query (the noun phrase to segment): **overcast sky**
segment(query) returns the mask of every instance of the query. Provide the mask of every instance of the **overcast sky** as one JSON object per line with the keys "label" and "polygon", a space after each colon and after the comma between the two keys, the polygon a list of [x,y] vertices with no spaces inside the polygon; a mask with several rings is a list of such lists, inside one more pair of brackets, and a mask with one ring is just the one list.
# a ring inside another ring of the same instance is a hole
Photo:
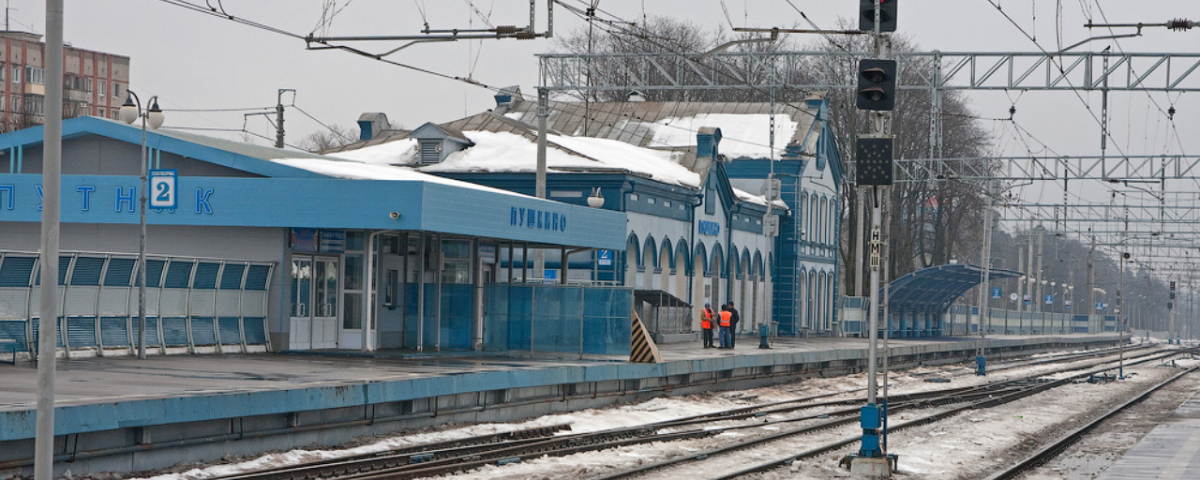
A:
{"label": "overcast sky", "polygon": [[[326,124],[352,125],[362,111],[384,111],[392,121],[411,128],[427,121],[442,122],[493,107],[492,91],[337,51],[307,51],[304,41],[209,16],[158,0],[77,0],[66,2],[65,40],[77,47],[131,56],[132,88],[144,97],[157,94],[164,109],[245,109],[275,105],[277,88],[296,89],[294,105]],[[1083,23],[1160,23],[1178,17],[1200,20],[1200,2],[1193,0],[906,0],[900,4],[899,32],[912,38],[922,50],[1025,52],[1056,49],[1065,46],[1108,31],[1085,29]],[[1016,124],[987,120],[981,124],[993,134],[999,155],[1054,152],[1065,155],[1099,154],[1100,129],[1087,106],[1099,117],[1100,93],[1080,92],[969,92],[969,96],[978,116],[1007,118],[1009,106],[1016,106]],[[483,22],[471,9],[475,7],[493,24],[526,25],[529,17],[529,2],[522,0],[338,0],[334,9],[341,9],[328,28],[316,32],[331,35],[415,35],[426,22],[433,28],[483,28]],[[857,19],[857,0],[603,0],[598,7],[608,14],[635,22],[646,16],[672,16],[712,29],[738,27],[807,26],[796,10],[823,28],[834,28],[839,18]],[[1110,96],[1112,142],[1108,154],[1200,154],[1200,100],[1196,96],[1114,92]],[[387,58],[395,61],[496,86],[519,84],[530,94],[537,81],[535,54],[552,50],[552,41],[489,40],[412,46]],[[320,24],[327,0],[222,0],[226,13],[296,34],[309,34]],[[1128,52],[1197,52],[1200,48],[1200,29],[1178,32],[1149,27],[1142,37],[1091,42],[1075,51],[1098,51],[1107,46]],[[167,112],[166,126],[246,130],[274,139],[274,130],[263,116],[244,117],[244,112]],[[44,32],[44,1],[10,0],[11,29]],[[286,111],[287,140],[292,143],[323,127],[296,109]],[[563,33],[582,27],[584,22],[561,7],[555,7],[555,32]],[[1039,194],[1033,186],[1024,195],[1062,202],[1061,186]],[[1080,189],[1071,193],[1098,201],[1105,197],[1105,188]],[[537,31],[545,30],[545,0],[537,0]],[[1187,181],[1170,188],[1200,191],[1200,183]],[[398,44],[361,44],[372,51],[386,51]],[[1162,110],[1175,105],[1174,131]],[[235,132],[210,132],[228,138],[242,138]],[[1191,83],[1200,85],[1200,69]],[[1030,135],[1017,135],[1017,126]],[[188,0],[202,6],[206,0]]]}

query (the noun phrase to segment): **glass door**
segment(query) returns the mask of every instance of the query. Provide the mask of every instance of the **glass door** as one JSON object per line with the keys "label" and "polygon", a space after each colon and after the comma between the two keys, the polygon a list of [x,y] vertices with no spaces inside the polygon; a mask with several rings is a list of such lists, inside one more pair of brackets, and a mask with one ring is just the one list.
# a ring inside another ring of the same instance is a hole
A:
{"label": "glass door", "polygon": [[337,348],[339,300],[340,295],[339,286],[339,263],[337,258],[327,257],[315,257],[314,262],[314,291],[313,298],[314,304],[312,320],[312,349],[328,349]]}
{"label": "glass door", "polygon": [[291,266],[291,284],[292,288],[290,298],[291,302],[290,319],[290,340],[288,348],[292,350],[306,350],[312,348],[312,276],[313,262],[312,257],[294,257]]}

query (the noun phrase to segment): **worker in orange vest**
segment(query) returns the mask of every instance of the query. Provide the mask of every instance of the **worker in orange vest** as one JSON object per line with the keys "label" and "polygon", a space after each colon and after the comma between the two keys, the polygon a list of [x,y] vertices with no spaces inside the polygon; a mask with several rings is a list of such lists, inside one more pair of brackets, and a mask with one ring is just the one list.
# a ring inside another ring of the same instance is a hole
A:
{"label": "worker in orange vest", "polygon": [[732,333],[731,335],[732,315],[727,305],[722,305],[719,322],[720,330],[720,349],[732,349]]}
{"label": "worker in orange vest", "polygon": [[714,312],[712,311],[710,303],[705,303],[703,310],[702,309],[701,321],[703,348],[713,348],[713,326]]}

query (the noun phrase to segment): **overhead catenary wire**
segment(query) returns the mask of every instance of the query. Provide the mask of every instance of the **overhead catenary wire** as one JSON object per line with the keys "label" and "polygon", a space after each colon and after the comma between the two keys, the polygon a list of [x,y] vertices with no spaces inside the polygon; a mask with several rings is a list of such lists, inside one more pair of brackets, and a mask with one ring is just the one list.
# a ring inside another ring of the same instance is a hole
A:
{"label": "overhead catenary wire", "polygon": [[[159,0],[159,1],[218,18],[226,19],[244,25],[297,39],[304,40],[308,37],[228,14],[221,10],[215,11],[185,0]],[[386,59],[374,54],[351,47],[338,45],[329,45],[329,48],[341,49],[385,63],[443,78],[457,81],[496,92],[500,91],[501,87],[491,86],[469,78],[455,76]],[[765,146],[753,142],[725,136],[725,140],[760,146]],[[808,115],[816,115],[805,108],[801,108],[786,102],[780,102]],[[302,111],[306,115],[327,129],[333,131],[329,126]],[[697,131],[680,127],[668,126],[672,128],[678,128],[694,133]],[[527,94],[522,94],[523,98],[532,99],[533,97]],[[556,4],[563,5],[560,0],[554,0]],[[766,146],[773,149],[775,146]],[[611,26],[616,22],[610,22]]]}

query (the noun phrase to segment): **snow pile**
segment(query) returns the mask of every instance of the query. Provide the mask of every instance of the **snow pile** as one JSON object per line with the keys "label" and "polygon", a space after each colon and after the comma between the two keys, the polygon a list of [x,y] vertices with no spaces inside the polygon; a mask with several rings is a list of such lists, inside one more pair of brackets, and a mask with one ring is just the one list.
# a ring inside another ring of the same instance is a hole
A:
{"label": "snow pile", "polygon": [[334,153],[330,155],[360,162],[379,165],[412,165],[416,163],[417,153],[417,143],[415,139],[408,138],[392,141],[354,150],[350,150]]}
{"label": "snow pile", "polygon": [[[696,141],[696,132],[702,127],[717,127],[721,129],[723,138],[719,145],[719,152],[732,159],[741,158],[771,158],[770,127],[770,116],[766,114],[699,114],[694,116],[663,119],[650,125],[655,133],[649,147],[677,147],[694,145]],[[789,115],[775,115],[775,152],[782,152],[791,139],[798,126]]]}

